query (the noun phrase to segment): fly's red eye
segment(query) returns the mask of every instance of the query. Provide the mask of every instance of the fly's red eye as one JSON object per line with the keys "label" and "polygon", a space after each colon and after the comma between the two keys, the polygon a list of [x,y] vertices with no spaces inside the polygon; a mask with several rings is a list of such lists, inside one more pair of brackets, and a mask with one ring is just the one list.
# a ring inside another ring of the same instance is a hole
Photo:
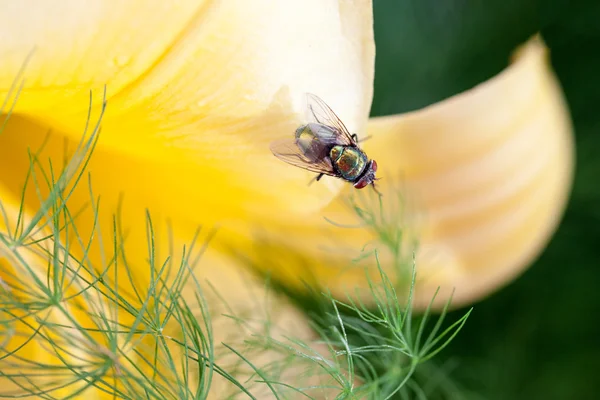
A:
{"label": "fly's red eye", "polygon": [[376,172],[377,170],[377,162],[374,160],[372,160],[371,169],[372,167],[373,172]]}
{"label": "fly's red eye", "polygon": [[361,189],[367,186],[367,181],[363,179],[360,180],[354,184],[354,187],[358,189]]}

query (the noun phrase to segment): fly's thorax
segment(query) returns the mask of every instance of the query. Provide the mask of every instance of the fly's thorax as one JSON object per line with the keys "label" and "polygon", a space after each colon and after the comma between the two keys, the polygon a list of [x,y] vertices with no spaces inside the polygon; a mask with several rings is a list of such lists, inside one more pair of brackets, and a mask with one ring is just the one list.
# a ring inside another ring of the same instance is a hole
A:
{"label": "fly's thorax", "polygon": [[349,146],[335,145],[330,151],[330,157],[335,168],[343,178],[350,181],[354,181],[359,178],[367,165],[368,161],[367,157],[360,149]]}

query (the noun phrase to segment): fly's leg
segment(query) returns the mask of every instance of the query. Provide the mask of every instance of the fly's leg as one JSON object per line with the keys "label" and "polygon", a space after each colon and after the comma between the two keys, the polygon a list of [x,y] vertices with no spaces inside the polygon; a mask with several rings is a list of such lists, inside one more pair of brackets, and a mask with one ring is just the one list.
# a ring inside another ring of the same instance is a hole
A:
{"label": "fly's leg", "polygon": [[319,181],[324,175],[324,173],[321,173],[318,175],[309,182],[309,186],[310,185],[315,181]]}
{"label": "fly's leg", "polygon": [[358,143],[363,142],[371,138],[372,138],[372,136],[368,136],[363,138],[359,140],[357,134],[353,133],[351,136],[354,141]]}

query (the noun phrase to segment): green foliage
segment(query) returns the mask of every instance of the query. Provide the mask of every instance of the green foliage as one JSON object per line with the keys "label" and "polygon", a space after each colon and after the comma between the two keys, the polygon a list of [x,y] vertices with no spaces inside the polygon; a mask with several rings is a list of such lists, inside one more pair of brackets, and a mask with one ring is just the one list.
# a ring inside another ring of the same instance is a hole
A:
{"label": "green foliage", "polygon": [[[363,398],[380,399],[422,397],[426,391],[415,379],[421,364],[432,358],[450,342],[464,325],[469,312],[447,327],[443,327],[446,308],[432,326],[427,325],[432,318],[429,308],[422,316],[413,316],[412,303],[415,274],[414,265],[407,299],[401,298],[379,262],[377,248],[372,253],[379,272],[379,281],[370,280],[370,294],[375,304],[372,308],[353,300],[341,301],[326,293],[315,293],[313,300],[320,312],[313,315],[315,338],[307,340],[296,336],[294,332],[278,334],[268,312],[264,320],[257,321],[236,313],[218,293],[214,293],[228,311],[221,315],[212,315],[203,286],[193,271],[210,238],[200,242],[198,234],[183,250],[180,258],[159,258],[155,244],[155,229],[149,212],[146,219],[148,284],[141,285],[130,269],[124,247],[126,236],[115,214],[110,236],[103,235],[99,227],[100,198],[92,192],[92,177],[85,172],[100,133],[100,125],[106,102],[95,124],[85,128],[83,138],[69,162],[59,167],[43,160],[43,147],[29,153],[30,165],[25,181],[16,223],[0,200],[0,209],[4,228],[0,237],[0,380],[13,384],[0,387],[0,397],[55,399],[80,398],[88,390],[97,390],[122,399],[203,399],[208,395],[216,378],[229,382],[230,397],[258,398],[257,391],[278,398],[320,398],[326,393],[338,399]],[[383,211],[362,208],[355,204],[355,212],[368,226],[378,232],[381,244],[395,255],[397,267],[402,254],[399,250],[400,227],[385,220]],[[85,236],[77,227],[83,213],[67,206],[70,197],[87,179],[94,230]],[[225,318],[241,328],[237,337],[226,343],[215,343],[214,325]],[[30,216],[26,211],[24,196],[33,187],[40,201],[39,209]],[[108,248],[99,259],[90,255],[94,242]],[[183,295],[187,286],[192,288],[193,298]]]}

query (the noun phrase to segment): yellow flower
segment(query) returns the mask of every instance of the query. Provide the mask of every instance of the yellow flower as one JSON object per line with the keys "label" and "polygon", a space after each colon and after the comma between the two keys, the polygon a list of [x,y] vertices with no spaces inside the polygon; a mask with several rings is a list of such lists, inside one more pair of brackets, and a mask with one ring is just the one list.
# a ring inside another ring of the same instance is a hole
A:
{"label": "yellow flower", "polygon": [[[30,165],[30,153],[40,150],[38,158],[45,169],[61,166],[76,148],[87,120],[89,91],[93,92],[92,122],[98,115],[103,87],[107,88],[108,107],[102,119],[102,131],[88,167],[94,194],[100,196],[98,219],[95,224],[88,187],[82,183],[67,201],[72,213],[88,205],[77,217],[77,233],[87,238],[98,228],[105,238],[104,248],[96,239],[90,250],[74,249],[98,267],[112,238],[113,215],[118,212],[131,276],[118,269],[120,288],[131,292],[130,278],[143,288],[150,284],[144,209],[149,209],[155,223],[157,253],[181,258],[182,245],[190,241],[198,225],[204,225],[203,235],[209,236],[212,225],[220,228],[195,272],[199,279],[210,281],[234,310],[254,309],[251,300],[263,291],[262,284],[240,273],[239,253],[253,261],[267,258],[270,263],[257,263],[258,268],[271,268],[274,277],[293,287],[305,279],[315,279],[337,294],[367,285],[361,268],[347,270],[352,253],[322,250],[320,244],[341,241],[355,251],[374,236],[370,231],[335,228],[322,217],[343,221],[351,217],[341,203],[354,188],[340,180],[328,179],[306,186],[314,174],[283,164],[268,151],[270,141],[291,135],[301,119],[304,92],[314,92],[326,101],[354,133],[374,135],[363,144],[368,155],[378,161],[384,202],[396,198],[391,189],[402,185],[409,202],[404,223],[419,238],[417,304],[427,303],[438,284],[446,291],[456,287],[458,303],[472,302],[504,283],[528,265],[546,243],[562,211],[569,186],[572,161],[571,129],[562,96],[548,65],[542,42],[533,39],[505,72],[467,92],[417,112],[368,120],[374,71],[371,1],[309,0],[300,2],[248,1],[110,2],[33,2],[1,11],[0,94],[9,97],[10,87],[28,54],[34,50],[24,72],[25,80],[9,120],[0,137],[0,198],[9,218],[0,225],[1,233],[17,223],[21,195]],[[25,193],[24,211],[29,221],[44,197],[31,183]],[[0,259],[4,285],[12,285],[19,262]],[[52,352],[33,343],[23,357],[45,357],[51,363]],[[44,278],[47,264],[38,253],[38,273]],[[295,311],[281,301],[282,314],[289,315]],[[216,333],[225,337],[227,327]],[[169,235],[166,220],[174,230]],[[77,318],[87,318],[80,310]]]}
{"label": "yellow flower", "polygon": [[[513,63],[500,74],[470,90],[418,111],[399,115],[370,118],[367,133],[373,137],[364,143],[365,152],[379,162],[379,189],[384,192],[384,207],[403,210],[386,216],[387,225],[395,222],[419,241],[416,257],[417,277],[415,307],[423,309],[440,288],[434,306],[441,307],[455,291],[452,304],[456,306],[472,303],[507,283],[531,263],[546,245],[562,214],[571,186],[574,153],[571,121],[559,85],[550,68],[546,49],[539,37],[534,37],[515,52]],[[355,190],[347,184],[330,204],[311,217],[302,217],[300,222],[289,217],[278,225],[279,238],[267,237],[270,252],[283,247],[288,254],[293,249],[311,256],[310,261],[279,259],[267,266],[292,281],[299,275],[305,280],[315,279],[341,297],[367,285],[361,262],[349,270],[348,261],[362,245],[378,238],[377,233],[366,229],[339,229],[322,218],[349,224],[357,218],[343,206],[343,199]],[[330,243],[332,237],[343,240],[344,251],[320,250],[320,244]],[[392,254],[379,255],[382,264],[393,275]],[[405,203],[399,205],[394,192],[401,187]],[[368,291],[363,290],[366,302],[370,301]],[[283,238],[280,232],[296,232]],[[371,196],[370,207],[378,209]]]}

